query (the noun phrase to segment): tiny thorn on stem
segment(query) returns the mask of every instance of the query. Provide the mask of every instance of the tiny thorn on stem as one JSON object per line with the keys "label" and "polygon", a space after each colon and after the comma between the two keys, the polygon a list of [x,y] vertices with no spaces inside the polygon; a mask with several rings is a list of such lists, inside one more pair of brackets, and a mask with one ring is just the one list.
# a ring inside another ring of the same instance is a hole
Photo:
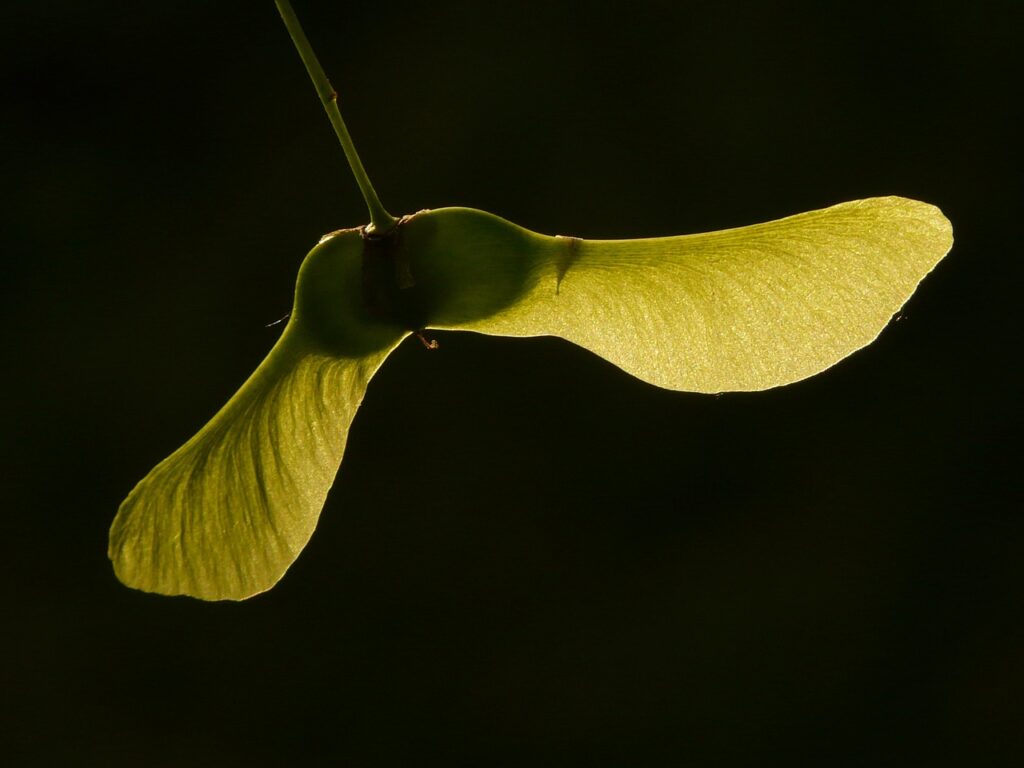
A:
{"label": "tiny thorn on stem", "polygon": [[327,114],[329,120],[338,138],[353,174],[366,203],[374,231],[385,233],[395,226],[396,221],[382,205],[365,171],[339,110],[337,94],[323,70],[296,16],[289,0],[275,0],[279,12]]}
{"label": "tiny thorn on stem", "polygon": [[435,350],[439,348],[439,343],[434,339],[429,339],[425,336],[423,331],[414,331],[415,335],[422,343],[427,350]]}

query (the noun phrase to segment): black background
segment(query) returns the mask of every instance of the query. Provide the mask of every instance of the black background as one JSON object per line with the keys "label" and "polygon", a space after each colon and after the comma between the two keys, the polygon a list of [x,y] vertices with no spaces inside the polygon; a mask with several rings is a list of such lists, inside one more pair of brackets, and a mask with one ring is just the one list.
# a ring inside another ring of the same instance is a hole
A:
{"label": "black background", "polygon": [[1024,757],[1024,575],[1019,433],[1020,184],[1018,3],[739,3],[678,2],[296,3],[380,195],[394,214],[455,204],[484,208],[537,231],[603,238],[666,235],[738,226],[871,195],[899,194],[939,204],[953,222],[957,244],[877,342],[819,377],[769,393],[710,397],[656,390],[566,342],[441,334],[438,353],[407,340],[371,385],[316,536],[273,591],[238,605],[146,596],[117,584],[105,555],[107,529],[120,500],[152,466],[196,431],[256,366],[279,333],[301,258],[323,232],[366,221],[357,189],[272,3],[267,2],[27,3],[8,8],[2,25],[3,327],[2,639],[0,643],[0,759],[7,764],[204,765],[792,765],[1019,765]]}

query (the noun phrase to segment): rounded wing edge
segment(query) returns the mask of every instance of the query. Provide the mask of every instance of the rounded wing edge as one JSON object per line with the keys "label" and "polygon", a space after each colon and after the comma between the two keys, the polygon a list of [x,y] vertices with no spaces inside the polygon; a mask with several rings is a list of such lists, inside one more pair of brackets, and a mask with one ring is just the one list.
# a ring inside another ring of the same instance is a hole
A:
{"label": "rounded wing edge", "polygon": [[271,588],[284,574],[310,539],[343,456],[348,432],[372,376],[401,339],[387,348],[360,358],[339,358],[325,355],[291,323],[265,360],[225,406],[194,437],[158,465],[136,485],[120,507],[111,527],[108,553],[118,578],[129,587],[169,595],[187,595],[206,600],[242,600]]}

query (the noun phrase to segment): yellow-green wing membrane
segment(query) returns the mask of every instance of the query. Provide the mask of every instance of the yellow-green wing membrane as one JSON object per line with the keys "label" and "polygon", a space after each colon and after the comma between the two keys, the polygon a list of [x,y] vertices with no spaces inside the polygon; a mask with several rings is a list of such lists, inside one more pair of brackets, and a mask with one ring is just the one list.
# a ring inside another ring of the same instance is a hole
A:
{"label": "yellow-green wing membrane", "polygon": [[[599,241],[534,235],[503,221],[509,231],[504,249],[494,248],[493,269],[503,275],[518,264],[529,264],[520,292],[490,315],[445,305],[436,312],[430,326],[512,336],[556,335],[585,347],[637,377],[661,387],[696,392],[759,390],[794,382],[822,371],[873,340],[952,245],[952,226],[936,206],[896,196],[855,201],[762,224],[704,234],[623,241]],[[469,217],[467,209],[451,209],[453,219]]]}
{"label": "yellow-green wing membrane", "polygon": [[[349,234],[316,248],[302,267],[293,317],[273,350],[225,407],[197,435],[146,475],[122,504],[111,528],[109,552],[117,575],[125,584],[142,590],[167,594],[185,594],[205,599],[242,599],[273,587],[309,540],[342,458],[348,431],[372,375],[405,334],[399,330],[376,328],[373,333],[342,333],[347,319],[342,311],[327,319],[316,315],[331,307],[317,307],[315,292],[330,289],[332,304],[349,306],[358,298],[360,238]],[[316,282],[315,290],[303,285]]]}
{"label": "yellow-green wing membrane", "polygon": [[672,389],[703,392],[766,389],[814,375],[873,340],[952,245],[951,225],[935,206],[891,196],[857,201],[764,224],[698,235],[623,241],[596,241],[538,235],[488,213],[460,207],[407,216],[387,237],[367,240],[354,230],[337,233],[312,251],[300,269],[294,313],[279,343],[244,386],[201,432],[142,479],[122,505],[111,529],[110,552],[118,576],[127,584],[148,591],[216,599],[242,599],[274,585],[310,538],[342,457],[348,429],[373,373],[408,332],[427,327],[512,336],[556,335],[583,346],[645,381]]}

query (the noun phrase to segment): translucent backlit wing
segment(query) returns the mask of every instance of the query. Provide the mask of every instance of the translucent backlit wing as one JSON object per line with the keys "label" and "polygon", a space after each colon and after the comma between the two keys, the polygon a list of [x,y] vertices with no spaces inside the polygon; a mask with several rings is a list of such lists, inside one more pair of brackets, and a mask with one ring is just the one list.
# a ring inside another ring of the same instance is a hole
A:
{"label": "translucent backlit wing", "polygon": [[242,599],[270,588],[280,579],[310,538],[340,463],[350,426],[370,379],[400,338],[384,349],[356,359],[324,354],[292,323],[269,355],[225,407],[191,440],[154,468],[134,489],[121,506],[111,529],[109,554],[119,578],[130,587],[166,594],[186,594],[205,599]]}
{"label": "translucent backlit wing", "polygon": [[700,392],[760,390],[787,384],[818,373],[874,340],[952,244],[952,226],[937,207],[897,196],[855,201],[762,224],[710,233],[665,238],[613,241],[539,237],[528,258],[531,262],[528,285],[516,300],[492,315],[431,326],[511,336],[556,335],[585,347],[637,377],[664,388]]}

